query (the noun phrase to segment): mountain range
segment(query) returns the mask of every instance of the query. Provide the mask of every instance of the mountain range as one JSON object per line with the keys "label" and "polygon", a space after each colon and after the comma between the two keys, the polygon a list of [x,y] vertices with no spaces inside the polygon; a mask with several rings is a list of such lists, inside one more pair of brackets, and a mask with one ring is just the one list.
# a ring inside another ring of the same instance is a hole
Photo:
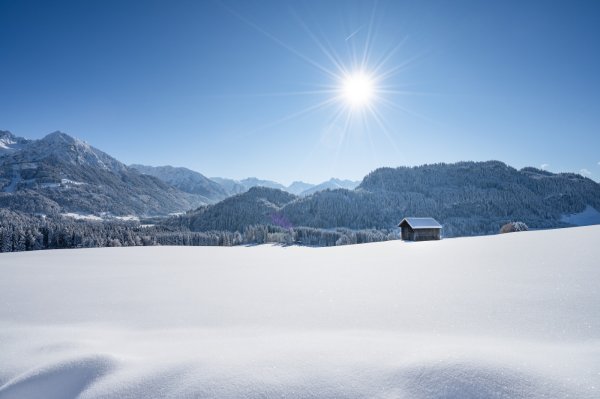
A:
{"label": "mountain range", "polygon": [[295,195],[306,196],[319,191],[342,188],[353,189],[359,185],[360,181],[342,180],[334,178],[316,185],[300,181],[296,181],[287,186],[273,181],[260,179],[253,177],[237,180],[219,177],[208,178],[198,172],[183,167],[161,166],[152,166],[133,164],[129,167],[136,169],[141,173],[153,176],[185,192],[202,195],[210,202],[217,202],[228,197],[245,192],[254,187],[265,187],[285,191]]}
{"label": "mountain range", "polygon": [[498,161],[424,165],[415,167],[380,168],[367,175],[360,183],[346,180],[333,179],[317,185],[297,181],[288,186],[275,182],[252,177],[241,180],[206,177],[200,173],[183,167],[127,165],[82,141],[61,132],[54,132],[39,140],[28,140],[0,130],[0,208],[32,214],[74,214],[95,215],[104,218],[114,216],[144,216],[181,214],[166,220],[164,224],[194,231],[241,231],[250,226],[268,224],[281,227],[302,226],[318,228],[387,229],[394,227],[403,216],[433,216],[444,225],[444,236],[451,236],[495,233],[504,222],[517,220],[525,222],[532,228],[551,228],[572,225],[584,219],[591,223],[600,223],[600,184],[578,174],[550,172],[534,168],[516,169]]}
{"label": "mountain range", "polygon": [[14,136],[9,132],[3,131],[0,138],[3,144],[0,150],[0,207],[26,212],[47,214],[64,213],[127,215],[157,215],[184,211],[206,203],[203,197],[183,192],[154,177],[142,174],[118,161],[114,158],[82,141],[61,132],[54,132],[38,140],[28,140]]}
{"label": "mountain range", "polygon": [[564,173],[556,174],[533,168],[516,169],[497,161],[426,165],[415,167],[380,168],[367,175],[355,190],[342,189],[326,190],[302,197],[267,188],[254,188],[213,205],[205,206],[172,219],[169,223],[195,231],[221,230],[240,231],[247,227],[258,224],[269,224],[284,227],[305,226],[319,228],[386,229],[393,228],[405,216],[433,216],[443,224],[445,237],[497,233],[502,225],[510,221],[522,221],[534,229],[573,226],[568,215],[587,214],[591,223],[600,223],[600,184],[578,174]]}
{"label": "mountain range", "polygon": [[195,171],[183,167],[163,166],[154,167],[136,164],[130,165],[130,167],[145,175],[151,175],[172,186],[182,191],[187,193],[199,195],[203,197],[207,203],[212,203],[217,202],[233,194],[220,184]]}
{"label": "mountain range", "polygon": [[[30,211],[43,214],[64,213],[122,216],[126,215],[143,216],[162,215],[184,212],[205,204],[213,204],[231,196],[245,192],[254,187],[265,187],[284,190],[303,196],[323,189],[339,187],[341,181],[335,179],[316,185],[296,181],[288,187],[276,182],[251,177],[241,180],[221,178],[208,178],[198,172],[183,167],[163,166],[156,167],[136,164],[127,166],[109,155],[80,140],[58,131],[50,134],[39,140],[30,140],[16,136],[7,131],[0,131],[0,206],[15,210]],[[356,186],[359,182],[343,181],[344,187]]]}

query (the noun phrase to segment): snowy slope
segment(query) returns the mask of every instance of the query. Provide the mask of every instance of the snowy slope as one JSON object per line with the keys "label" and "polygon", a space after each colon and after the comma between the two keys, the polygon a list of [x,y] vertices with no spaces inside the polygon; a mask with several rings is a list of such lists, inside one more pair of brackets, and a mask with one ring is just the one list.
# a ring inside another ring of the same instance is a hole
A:
{"label": "snowy slope", "polygon": [[391,242],[331,248],[281,247],[150,247],[52,251],[0,254],[0,398],[273,398],[598,398],[600,393],[600,263],[600,226],[586,227],[417,243]]}
{"label": "snowy slope", "polygon": [[587,205],[583,211],[579,213],[563,215],[560,220],[571,225],[580,226],[585,226],[589,225],[600,224],[600,212],[591,206]]}

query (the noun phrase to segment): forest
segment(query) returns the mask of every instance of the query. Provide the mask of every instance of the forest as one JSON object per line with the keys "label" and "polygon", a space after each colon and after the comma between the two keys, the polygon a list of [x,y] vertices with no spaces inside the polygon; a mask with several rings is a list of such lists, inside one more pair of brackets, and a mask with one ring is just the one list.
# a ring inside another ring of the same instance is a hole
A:
{"label": "forest", "polygon": [[362,230],[340,229],[322,229],[307,227],[283,227],[272,225],[258,225],[246,226],[242,231],[218,231],[194,232],[184,228],[177,228],[160,225],[145,225],[137,221],[101,221],[79,220],[62,216],[29,215],[0,208],[0,252],[13,252],[50,249],[134,246],[176,245],[181,246],[223,246],[252,245],[270,243],[285,245],[324,246],[334,246],[392,240],[399,238],[397,230],[382,230],[368,229]]}

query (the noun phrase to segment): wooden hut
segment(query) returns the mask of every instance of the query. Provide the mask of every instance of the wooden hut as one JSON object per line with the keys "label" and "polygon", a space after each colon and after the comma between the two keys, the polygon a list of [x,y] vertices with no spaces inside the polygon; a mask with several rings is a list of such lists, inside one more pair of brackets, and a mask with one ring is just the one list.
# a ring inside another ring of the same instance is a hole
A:
{"label": "wooden hut", "polygon": [[441,240],[441,233],[442,225],[432,218],[428,217],[423,218],[421,217],[406,217],[398,225],[401,229],[401,236],[403,240],[417,241],[436,240]]}

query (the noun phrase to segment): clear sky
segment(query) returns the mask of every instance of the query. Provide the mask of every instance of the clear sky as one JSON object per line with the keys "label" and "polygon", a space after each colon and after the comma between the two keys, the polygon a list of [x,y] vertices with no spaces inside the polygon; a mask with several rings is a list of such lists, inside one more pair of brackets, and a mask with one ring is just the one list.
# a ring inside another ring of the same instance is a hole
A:
{"label": "clear sky", "polygon": [[[549,171],[581,171],[598,181],[600,169],[600,2],[596,1],[264,1],[56,1],[0,0],[0,128],[28,138],[38,138],[58,129],[86,141],[126,163],[185,166],[209,176],[240,178],[254,176],[289,183],[296,179],[315,183],[333,177],[359,179],[377,167],[443,162],[498,159],[516,167],[544,165]],[[354,104],[347,92],[348,82],[357,81],[360,90],[369,93]]]}

